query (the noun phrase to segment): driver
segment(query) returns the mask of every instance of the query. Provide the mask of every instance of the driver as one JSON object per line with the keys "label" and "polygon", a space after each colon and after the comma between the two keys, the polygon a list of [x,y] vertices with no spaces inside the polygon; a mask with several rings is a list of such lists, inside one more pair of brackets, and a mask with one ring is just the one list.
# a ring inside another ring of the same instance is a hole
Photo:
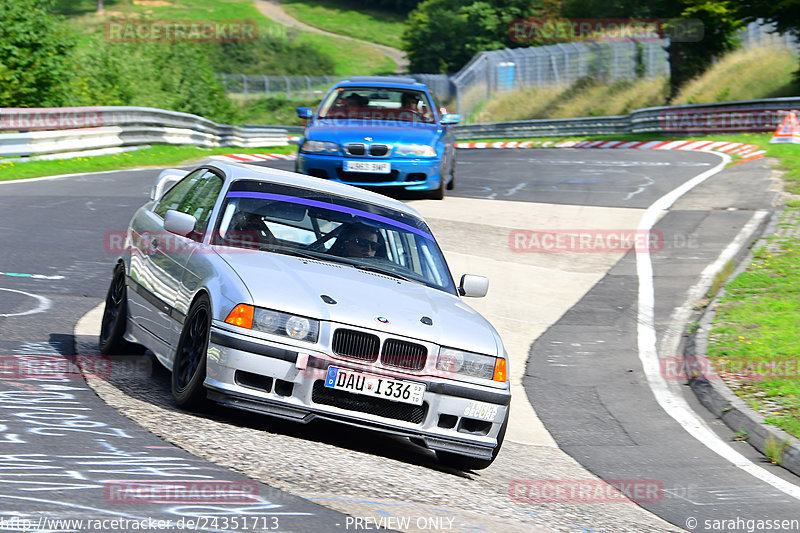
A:
{"label": "driver", "polygon": [[378,257],[383,257],[383,246],[377,229],[361,224],[356,224],[346,228],[338,237],[336,243],[331,248],[331,253],[345,257],[361,257],[366,258],[375,257],[380,250]]}
{"label": "driver", "polygon": [[419,110],[419,106],[420,98],[416,93],[404,92],[401,96],[401,108],[412,111],[418,114]]}

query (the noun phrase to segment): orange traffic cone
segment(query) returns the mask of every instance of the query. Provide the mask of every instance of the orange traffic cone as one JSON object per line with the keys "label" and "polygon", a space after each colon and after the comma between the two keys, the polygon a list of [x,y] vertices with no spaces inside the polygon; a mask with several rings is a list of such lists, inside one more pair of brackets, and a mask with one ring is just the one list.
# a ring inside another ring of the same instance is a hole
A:
{"label": "orange traffic cone", "polygon": [[769,142],[772,143],[800,143],[800,124],[796,115],[794,112],[790,112],[777,129]]}

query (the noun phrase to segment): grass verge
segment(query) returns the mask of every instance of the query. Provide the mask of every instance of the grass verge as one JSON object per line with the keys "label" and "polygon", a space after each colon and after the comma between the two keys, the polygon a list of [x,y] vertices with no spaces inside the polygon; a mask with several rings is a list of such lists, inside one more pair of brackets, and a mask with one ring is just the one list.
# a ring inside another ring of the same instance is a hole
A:
{"label": "grass verge", "polygon": [[33,161],[22,163],[13,159],[0,159],[0,181],[4,181],[73,173],[84,173],[146,167],[166,167],[187,164],[212,155],[242,152],[251,153],[276,153],[287,154],[296,152],[295,146],[286,146],[259,148],[241,148],[231,147],[207,149],[190,146],[155,145],[151,148],[116,154],[91,157],[79,157],[71,159],[44,161]]}
{"label": "grass verge", "polygon": [[334,33],[381,44],[399,49],[402,44],[401,36],[405,28],[405,19],[402,15],[376,9],[364,8],[363,2],[355,2],[344,0],[283,0],[282,5],[284,10],[294,18],[314,27]]}
{"label": "grass verge", "polygon": [[708,355],[720,375],[735,392],[763,415],[768,423],[775,425],[800,438],[800,342],[798,317],[800,313],[800,233],[797,228],[800,221],[800,208],[789,208],[778,231],[768,238],[768,243],[755,249],[747,269],[726,285],[726,293],[718,302],[709,340]]}

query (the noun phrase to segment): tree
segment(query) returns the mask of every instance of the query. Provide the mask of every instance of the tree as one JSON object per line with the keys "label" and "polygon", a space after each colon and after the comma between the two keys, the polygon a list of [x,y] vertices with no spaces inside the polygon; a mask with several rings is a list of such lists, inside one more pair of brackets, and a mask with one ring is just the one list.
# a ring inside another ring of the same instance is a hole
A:
{"label": "tree", "polygon": [[440,73],[454,72],[462,67],[476,54],[482,51],[520,46],[509,38],[509,25],[513,20],[536,15],[541,3],[528,0],[475,0],[467,3],[457,0],[426,0],[410,13],[403,39],[403,47],[409,58],[411,72]]}
{"label": "tree", "polygon": [[785,33],[789,32],[800,38],[800,0],[735,0],[734,4],[739,15],[747,22],[751,22],[761,19],[769,23],[775,24],[778,32]]}
{"label": "tree", "polygon": [[63,105],[66,98],[64,89],[71,79],[73,70],[67,58],[74,47],[74,39],[60,23],[59,19],[50,13],[51,2],[47,0],[0,0],[0,86],[0,107],[43,107]]}

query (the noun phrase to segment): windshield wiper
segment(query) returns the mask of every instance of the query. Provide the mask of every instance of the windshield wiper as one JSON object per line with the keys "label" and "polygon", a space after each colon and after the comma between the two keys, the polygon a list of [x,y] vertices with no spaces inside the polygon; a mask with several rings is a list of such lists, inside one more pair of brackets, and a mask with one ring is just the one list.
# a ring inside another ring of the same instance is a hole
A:
{"label": "windshield wiper", "polygon": [[379,268],[368,265],[360,264],[354,264],[353,266],[357,269],[361,270],[380,274],[410,282],[421,283],[419,280],[413,279],[394,272]]}

